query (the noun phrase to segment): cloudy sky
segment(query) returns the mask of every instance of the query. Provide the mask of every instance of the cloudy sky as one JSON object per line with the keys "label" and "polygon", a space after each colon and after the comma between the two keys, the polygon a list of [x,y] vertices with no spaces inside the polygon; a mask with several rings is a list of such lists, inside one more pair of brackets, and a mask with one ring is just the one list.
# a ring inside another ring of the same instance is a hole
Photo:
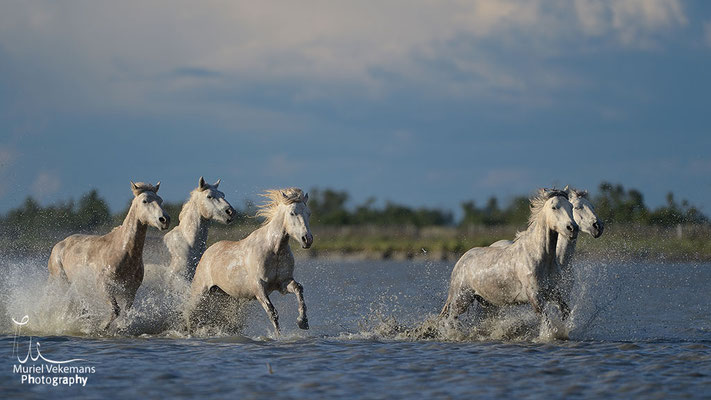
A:
{"label": "cloudy sky", "polygon": [[355,204],[370,196],[408,204],[456,208],[462,200],[531,193],[536,187],[567,184],[594,189],[604,179],[640,189],[651,206],[659,205],[670,190],[711,212],[711,3],[703,1],[647,0],[563,0],[435,1],[406,0],[400,1],[346,1],[266,2],[244,1],[0,2],[0,213],[17,206],[30,194],[45,203],[77,196],[95,186],[117,211],[130,197],[128,180],[162,182],[161,193],[166,200],[183,200],[202,174],[211,182],[221,177],[226,195],[237,205],[266,188],[281,186],[328,187],[350,191]]}

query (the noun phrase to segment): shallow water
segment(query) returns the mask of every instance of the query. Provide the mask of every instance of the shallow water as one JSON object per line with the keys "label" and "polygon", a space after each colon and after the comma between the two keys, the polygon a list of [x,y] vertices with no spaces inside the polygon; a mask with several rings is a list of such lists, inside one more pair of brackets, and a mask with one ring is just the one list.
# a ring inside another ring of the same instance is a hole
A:
{"label": "shallow water", "polygon": [[[437,327],[427,322],[443,305],[452,263],[414,262],[340,262],[316,260],[298,261],[296,277],[304,286],[311,329],[303,332],[296,327],[296,302],[293,295],[270,295],[279,312],[283,335],[275,340],[262,308],[249,303],[241,333],[218,326],[188,336],[172,309],[181,308],[185,286],[164,276],[161,266],[149,265],[134,308],[120,322],[119,332],[108,336],[97,330],[102,308],[101,300],[91,297],[90,282],[70,288],[46,288],[45,260],[40,259],[0,260],[0,267],[7,272],[0,282],[1,317],[0,361],[0,397],[45,397],[49,395],[79,395],[93,397],[188,396],[256,398],[274,397],[357,398],[536,397],[571,398],[581,397],[708,398],[711,394],[711,264],[581,262],[576,265],[577,278],[571,302],[574,314],[565,326],[544,323],[525,305],[482,316],[474,307],[458,329],[438,330],[435,339],[422,326]],[[33,356],[38,342],[43,356],[52,360],[85,359],[68,365],[94,366],[85,387],[21,383],[21,373],[12,373],[18,357],[25,358],[30,341],[31,334]],[[14,328],[11,318],[19,320],[26,314],[29,320],[17,336],[18,350],[13,356]],[[553,339],[568,334],[569,340]]]}

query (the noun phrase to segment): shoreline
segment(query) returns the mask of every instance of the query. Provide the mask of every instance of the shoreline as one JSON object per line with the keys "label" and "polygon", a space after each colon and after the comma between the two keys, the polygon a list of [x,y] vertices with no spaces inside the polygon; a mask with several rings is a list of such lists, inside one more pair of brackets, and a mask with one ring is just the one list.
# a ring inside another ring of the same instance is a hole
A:
{"label": "shoreline", "polygon": [[[313,230],[315,238],[314,246],[306,251],[293,242],[291,247],[297,259],[348,260],[390,260],[403,261],[407,260],[455,262],[468,250],[475,247],[485,247],[498,240],[514,238],[518,227],[508,226],[487,227],[479,226],[466,228],[448,227],[431,227],[417,228],[411,227],[345,226],[338,227],[316,226]],[[577,259],[632,260],[698,262],[711,261],[711,226],[705,225],[678,226],[664,229],[633,225],[615,225],[607,228],[602,236],[597,240],[584,233],[579,237],[576,255]],[[48,258],[54,244],[70,234],[69,232],[54,231],[28,238],[0,237],[0,256],[15,258],[25,257],[36,258]],[[242,225],[226,227],[218,226],[210,231],[207,247],[221,240],[239,240],[247,236],[255,227]],[[164,257],[161,232],[148,231],[143,259],[148,262]],[[103,234],[109,229],[105,229],[88,233]]]}

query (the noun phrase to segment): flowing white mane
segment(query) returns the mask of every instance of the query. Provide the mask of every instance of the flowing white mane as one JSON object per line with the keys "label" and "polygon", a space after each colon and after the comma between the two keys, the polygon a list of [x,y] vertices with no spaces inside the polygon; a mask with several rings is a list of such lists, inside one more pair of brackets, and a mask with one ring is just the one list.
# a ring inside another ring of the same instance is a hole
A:
{"label": "flowing white mane", "polygon": [[[528,227],[538,220],[538,217],[542,210],[547,200],[553,197],[557,196],[561,196],[569,200],[568,194],[564,191],[559,190],[555,189],[539,189],[538,193],[531,198],[530,197],[530,202],[531,214],[528,221]],[[527,231],[520,231],[517,232],[514,240],[516,240]]]}
{"label": "flowing white mane", "polygon": [[199,187],[192,190],[189,197],[188,201],[184,203],[181,209],[179,216],[179,220],[181,221],[188,217],[191,211],[197,207],[198,203],[196,200],[196,195],[201,192],[207,189],[203,187]]}
{"label": "flowing white mane", "polygon": [[588,191],[586,190],[580,190],[572,188],[571,188],[567,186],[563,190],[568,194],[569,198],[569,200],[572,200],[576,198],[583,198],[587,199],[588,197]]}
{"label": "flowing white mane", "polygon": [[258,210],[256,216],[265,218],[264,225],[268,224],[276,215],[277,209],[280,204],[284,204],[287,205],[300,202],[306,202],[303,191],[299,188],[291,187],[292,188],[267,190],[260,195],[268,200],[264,204],[260,205]]}

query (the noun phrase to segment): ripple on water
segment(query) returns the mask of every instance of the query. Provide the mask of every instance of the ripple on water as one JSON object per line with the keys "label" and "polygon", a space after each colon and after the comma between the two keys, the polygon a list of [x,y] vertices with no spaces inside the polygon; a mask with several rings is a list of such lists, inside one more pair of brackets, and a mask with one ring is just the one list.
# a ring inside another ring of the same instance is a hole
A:
{"label": "ripple on water", "polygon": [[[432,263],[358,263],[331,265],[316,261],[298,271],[307,293],[312,330],[302,331],[295,329],[296,308],[293,296],[272,295],[272,300],[280,313],[284,334],[274,337],[270,324],[259,305],[246,305],[247,324],[237,332],[219,327],[187,333],[176,318],[186,287],[170,280],[159,270],[147,265],[146,281],[137,298],[136,308],[123,317],[121,330],[108,334],[92,329],[91,318],[102,316],[98,308],[87,315],[82,308],[94,301],[77,295],[79,291],[45,287],[46,264],[5,266],[10,273],[0,283],[1,315],[27,315],[38,323],[23,333],[39,334],[44,349],[56,359],[85,356],[97,365],[99,371],[90,386],[96,397],[192,396],[213,397],[366,397],[370,398],[523,397],[703,397],[711,383],[711,336],[708,321],[696,304],[680,305],[670,299],[711,303],[705,283],[711,278],[711,268],[693,268],[699,279],[678,280],[673,277],[691,273],[683,264],[648,274],[650,266],[585,264],[579,273],[584,285],[578,284],[571,321],[565,322],[571,339],[565,342],[545,333],[548,328],[527,306],[511,307],[486,316],[473,311],[453,326],[434,318],[443,301],[451,265]],[[0,368],[0,398],[16,397],[15,377]],[[0,338],[0,344],[11,347],[13,327],[0,324],[7,336]],[[614,268],[618,278],[610,279],[603,272]],[[425,273],[429,280],[420,287],[416,284]],[[649,279],[665,279],[663,287]],[[647,295],[647,287],[654,288],[654,296]]]}

